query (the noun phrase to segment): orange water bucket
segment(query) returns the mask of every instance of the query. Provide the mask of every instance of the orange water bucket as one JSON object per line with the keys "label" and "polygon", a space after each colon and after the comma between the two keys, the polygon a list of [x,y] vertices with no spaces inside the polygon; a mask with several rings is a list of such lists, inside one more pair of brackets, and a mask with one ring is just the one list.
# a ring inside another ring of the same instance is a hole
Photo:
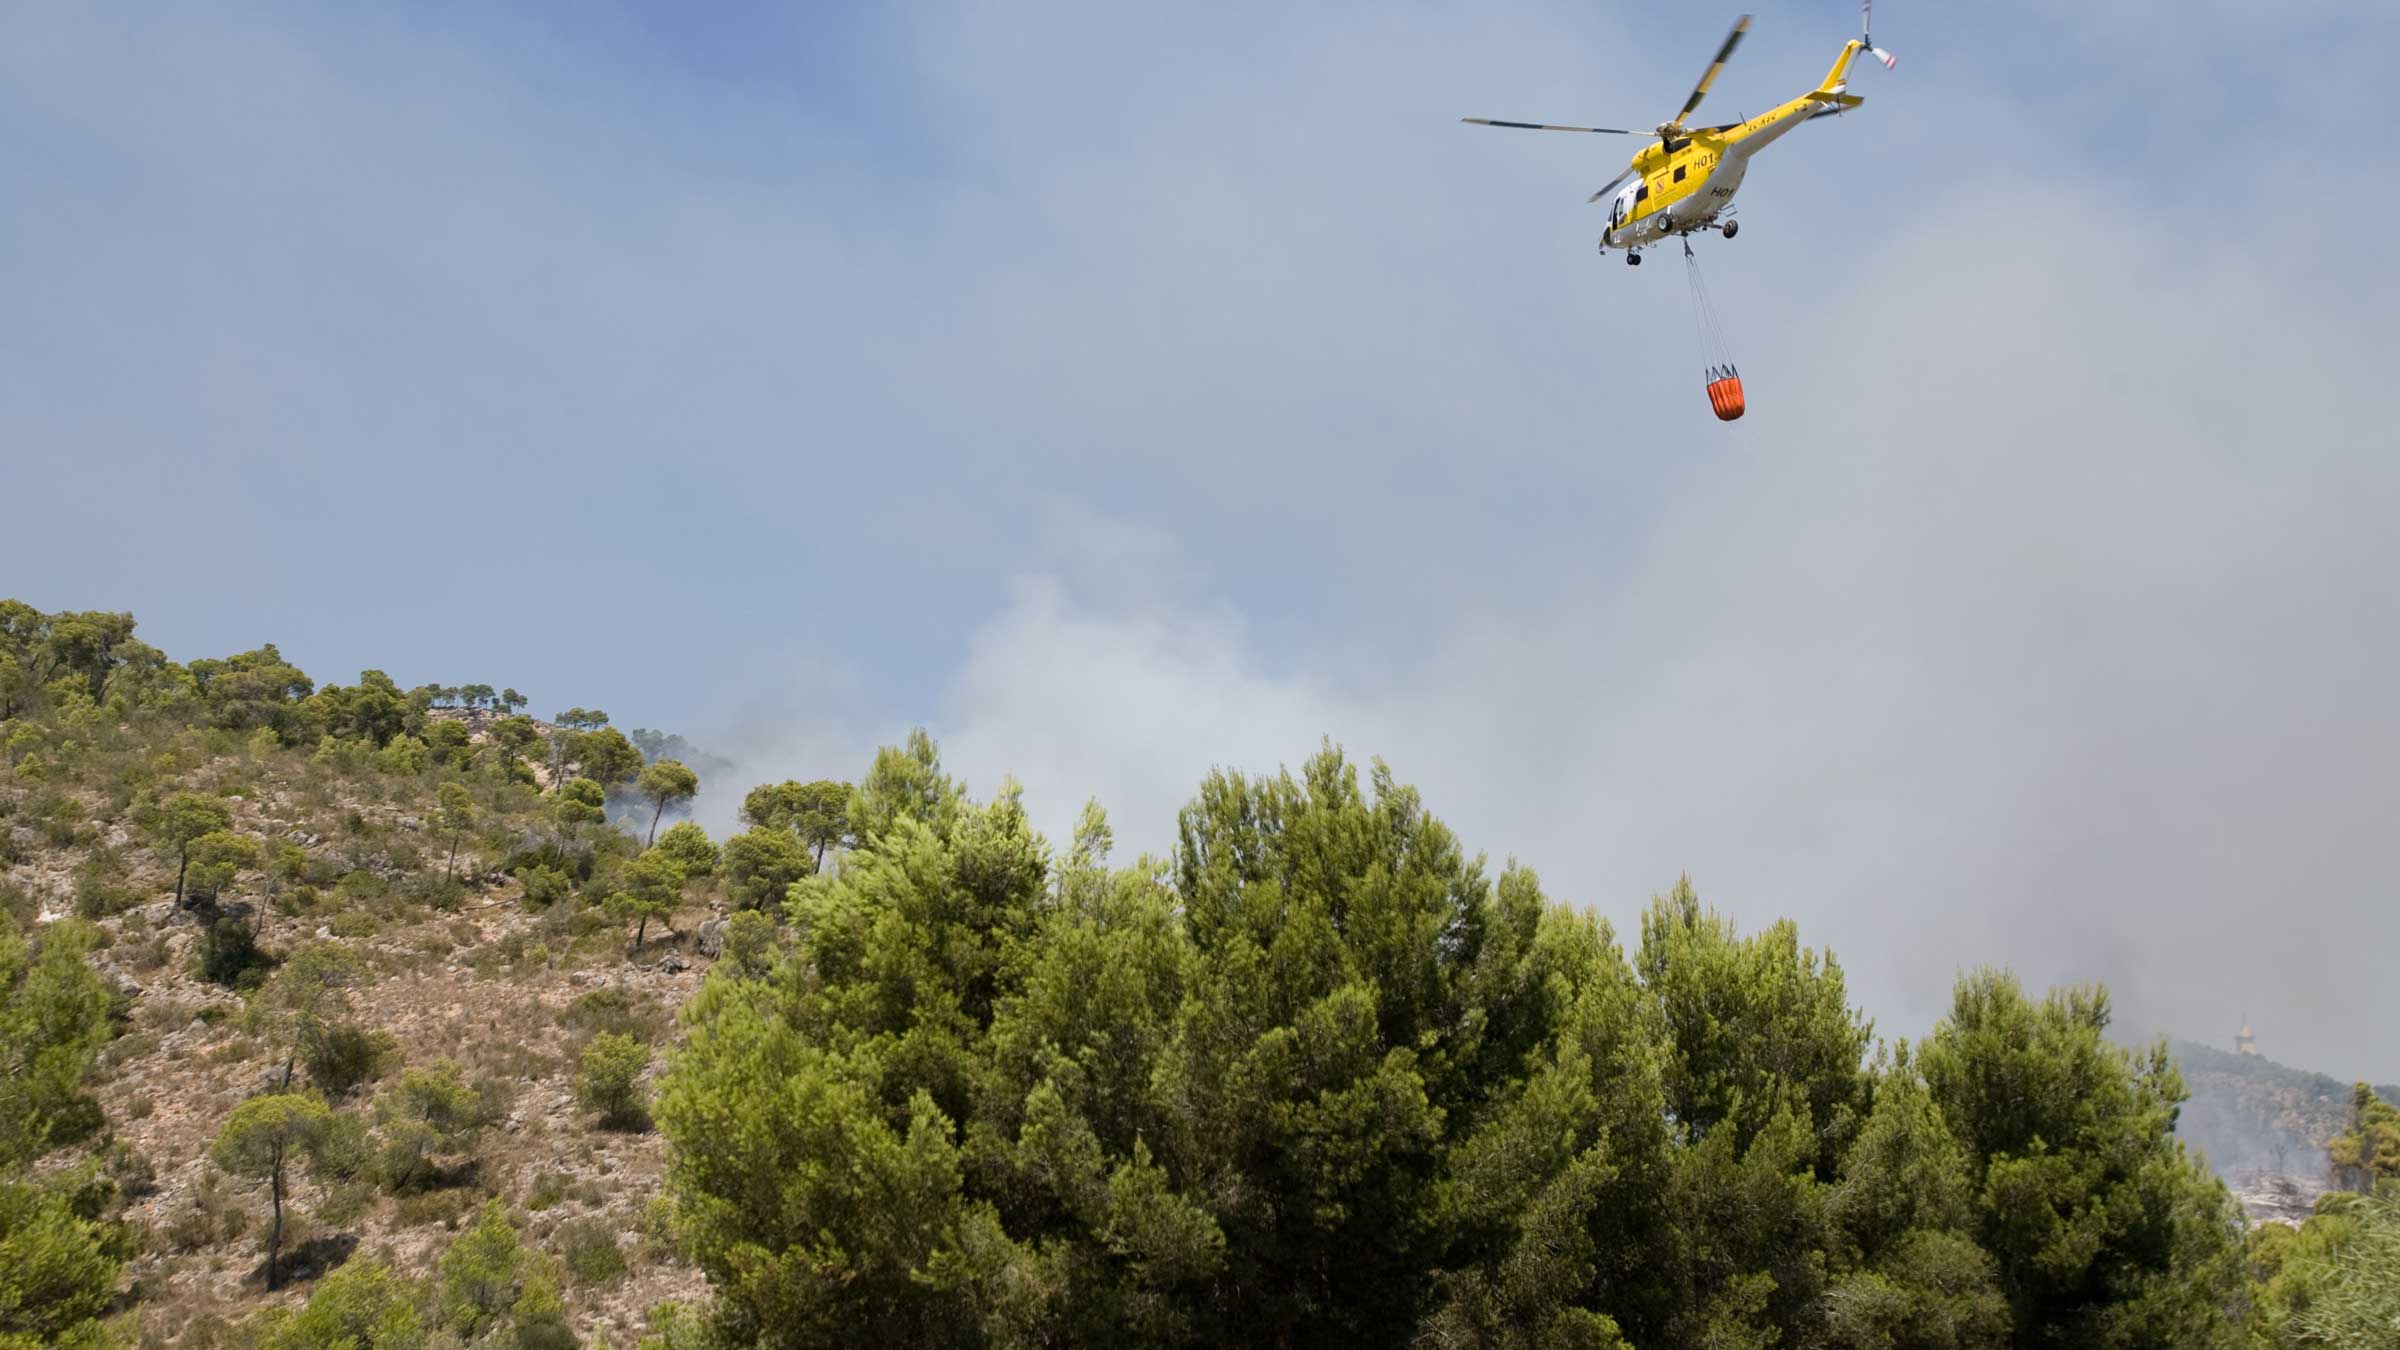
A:
{"label": "orange water bucket", "polygon": [[1742,417],[1747,409],[1741,378],[1731,366],[1722,369],[1711,367],[1708,371],[1707,391],[1713,411],[1720,420],[1731,421]]}

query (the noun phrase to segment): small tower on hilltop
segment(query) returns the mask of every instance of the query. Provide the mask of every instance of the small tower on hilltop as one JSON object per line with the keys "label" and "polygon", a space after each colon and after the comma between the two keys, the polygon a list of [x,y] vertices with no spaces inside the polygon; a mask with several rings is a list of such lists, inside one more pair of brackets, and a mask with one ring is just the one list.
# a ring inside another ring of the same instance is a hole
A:
{"label": "small tower on hilltop", "polygon": [[2255,1057],[2259,1056],[2252,1030],[2246,1019],[2235,1037],[2235,1047],[2237,1054]]}

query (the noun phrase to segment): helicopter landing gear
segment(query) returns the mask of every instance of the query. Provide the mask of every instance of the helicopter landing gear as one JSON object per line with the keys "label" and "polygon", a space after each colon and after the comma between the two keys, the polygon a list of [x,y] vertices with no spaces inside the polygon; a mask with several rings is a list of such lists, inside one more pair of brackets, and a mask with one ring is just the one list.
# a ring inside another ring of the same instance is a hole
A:
{"label": "helicopter landing gear", "polygon": [[1738,231],[1739,223],[1735,220],[1728,220],[1723,223],[1721,230],[1723,237],[1729,240],[1735,237]]}
{"label": "helicopter landing gear", "polygon": [[1627,263],[1631,266],[1639,266],[1642,260],[1641,255],[1637,252],[1629,252],[1627,256]]}

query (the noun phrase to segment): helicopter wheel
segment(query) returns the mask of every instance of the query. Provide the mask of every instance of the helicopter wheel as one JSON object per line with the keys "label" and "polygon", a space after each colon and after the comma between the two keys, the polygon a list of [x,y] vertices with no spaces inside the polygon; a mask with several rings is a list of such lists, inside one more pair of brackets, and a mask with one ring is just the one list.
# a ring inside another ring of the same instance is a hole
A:
{"label": "helicopter wheel", "polygon": [[1640,255],[1635,252],[1629,252],[1627,259],[1628,265],[1633,266],[1639,266],[1642,260]]}
{"label": "helicopter wheel", "polygon": [[1739,226],[1738,221],[1728,220],[1722,226],[1723,237],[1730,240],[1736,236]]}

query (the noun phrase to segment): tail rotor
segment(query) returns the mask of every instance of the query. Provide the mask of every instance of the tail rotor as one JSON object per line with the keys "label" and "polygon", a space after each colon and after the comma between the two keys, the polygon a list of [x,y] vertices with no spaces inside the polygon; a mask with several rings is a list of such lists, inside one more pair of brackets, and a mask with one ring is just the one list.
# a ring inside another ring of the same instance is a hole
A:
{"label": "tail rotor", "polygon": [[1861,44],[1865,51],[1886,66],[1887,70],[1896,69],[1896,57],[1891,53],[1874,45],[1871,38],[1871,0],[1862,0],[1862,35]]}

